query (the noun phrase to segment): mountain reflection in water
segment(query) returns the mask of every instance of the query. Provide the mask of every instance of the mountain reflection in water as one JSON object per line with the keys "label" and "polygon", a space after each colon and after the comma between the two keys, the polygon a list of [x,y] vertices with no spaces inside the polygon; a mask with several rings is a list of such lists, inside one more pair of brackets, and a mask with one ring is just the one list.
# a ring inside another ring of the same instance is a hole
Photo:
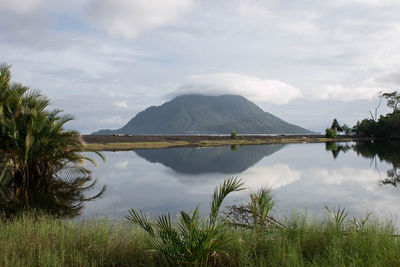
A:
{"label": "mountain reflection in water", "polygon": [[[264,186],[271,187],[276,197],[277,204],[276,211],[285,214],[306,209],[319,214],[326,214],[323,205],[346,207],[354,216],[363,216],[366,211],[373,211],[375,216],[392,219],[396,218],[400,211],[397,204],[400,196],[396,186],[400,184],[399,172],[400,158],[400,142],[358,143],[282,144],[226,147],[196,148],[176,148],[114,152],[104,152],[106,162],[98,161],[98,167],[91,167],[93,178],[66,172],[47,185],[32,185],[28,188],[0,188],[0,211],[11,215],[28,208],[63,217],[73,217],[81,214],[84,218],[108,216],[114,218],[123,218],[130,208],[140,208],[154,216],[167,212],[174,214],[182,210],[189,210],[198,205],[201,212],[208,212],[209,196],[215,186],[230,176],[237,176],[243,179],[249,190],[235,193],[226,203],[236,203],[248,200],[249,191]],[[95,178],[99,180],[99,184],[94,184]],[[108,185],[105,193],[103,184]]]}
{"label": "mountain reflection in water", "polygon": [[284,147],[284,144],[273,144],[269,145],[259,146],[254,145],[248,146],[230,146],[195,148],[176,148],[135,150],[136,154],[141,157],[152,163],[160,163],[178,173],[196,175],[206,173],[214,173],[233,174],[242,173],[265,157],[271,155]]}
{"label": "mountain reflection in water", "polygon": [[[92,175],[98,179],[100,185],[107,184],[107,190],[100,199],[86,203],[81,215],[86,218],[104,216],[122,219],[130,208],[142,209],[151,216],[167,213],[175,214],[182,210],[188,211],[200,205],[200,212],[208,213],[210,193],[222,180],[233,176],[242,178],[248,190],[234,193],[227,200],[226,204],[248,201],[249,191],[266,186],[272,188],[277,203],[275,211],[286,215],[295,212],[301,212],[305,209],[320,216],[325,214],[324,203],[330,207],[344,207],[355,216],[364,216],[366,211],[370,211],[379,218],[395,219],[400,212],[397,204],[400,196],[397,188],[393,186],[378,186],[378,181],[388,178],[386,171],[393,168],[391,161],[381,160],[387,157],[387,150],[392,151],[392,157],[397,154],[398,149],[383,146],[383,152],[363,152],[373,144],[358,144],[350,143],[328,144],[328,153],[325,143],[301,144],[279,144],[229,147],[191,148],[175,148],[112,152],[104,152],[107,162],[99,162],[98,167],[92,169]],[[332,158],[331,150],[336,154],[336,159]],[[375,168],[374,154],[378,164]],[[358,151],[353,149],[353,145]]]}
{"label": "mountain reflection in water", "polygon": [[325,149],[332,152],[332,156],[336,159],[340,153],[347,153],[350,149],[356,152],[358,156],[371,159],[371,165],[375,164],[374,165],[377,170],[377,160],[384,161],[392,165],[392,168],[386,170],[386,177],[378,181],[378,185],[391,185],[397,187],[400,183],[400,141],[380,141],[376,142],[372,141],[369,142],[360,142],[353,144],[344,143],[328,142],[326,144]]}

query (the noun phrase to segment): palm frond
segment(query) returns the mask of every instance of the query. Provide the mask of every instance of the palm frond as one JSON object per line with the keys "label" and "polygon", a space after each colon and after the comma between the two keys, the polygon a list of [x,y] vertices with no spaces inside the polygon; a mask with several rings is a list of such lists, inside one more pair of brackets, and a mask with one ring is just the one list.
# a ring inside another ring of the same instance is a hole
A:
{"label": "palm frond", "polygon": [[214,191],[212,198],[211,205],[211,211],[209,217],[211,223],[215,223],[216,219],[217,219],[218,213],[223,201],[228,194],[235,191],[240,191],[244,189],[242,180],[236,177],[237,178],[233,177],[228,179],[223,181],[223,182],[220,186],[215,188]]}
{"label": "palm frond", "polygon": [[155,235],[154,230],[154,229],[150,220],[141,210],[131,209],[127,212],[130,214],[126,216],[126,219],[132,223],[136,224],[139,226],[151,235],[153,236]]}

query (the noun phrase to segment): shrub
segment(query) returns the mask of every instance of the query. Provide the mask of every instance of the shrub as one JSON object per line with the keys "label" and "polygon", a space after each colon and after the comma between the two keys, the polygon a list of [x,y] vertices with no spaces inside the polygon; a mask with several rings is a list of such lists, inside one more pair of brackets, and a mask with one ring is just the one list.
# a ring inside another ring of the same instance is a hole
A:
{"label": "shrub", "polygon": [[330,138],[335,138],[337,137],[337,133],[336,130],[329,128],[328,127],[325,131],[325,137]]}
{"label": "shrub", "polygon": [[235,131],[233,131],[230,136],[231,139],[237,139],[237,132]]}

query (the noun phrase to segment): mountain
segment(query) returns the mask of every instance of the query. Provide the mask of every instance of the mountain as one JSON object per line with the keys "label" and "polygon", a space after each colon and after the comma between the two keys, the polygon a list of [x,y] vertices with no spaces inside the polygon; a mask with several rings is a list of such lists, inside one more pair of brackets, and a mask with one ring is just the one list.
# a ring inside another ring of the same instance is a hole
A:
{"label": "mountain", "polygon": [[265,157],[271,155],[284,147],[284,144],[267,144],[269,145],[255,146],[247,146],[239,147],[235,146],[231,147],[227,146],[198,148],[175,148],[153,149],[143,149],[134,151],[137,155],[153,163],[160,163],[178,173],[193,175],[197,175],[205,173],[239,174],[243,172]]}
{"label": "mountain", "polygon": [[288,123],[277,117],[264,111],[256,105],[242,96],[236,95],[208,96],[200,95],[184,95],[173,98],[174,99],[159,106],[152,106],[139,113],[124,126],[117,130],[101,130],[93,134],[216,134],[230,134],[233,130],[240,134],[306,134],[311,132],[298,126]]}

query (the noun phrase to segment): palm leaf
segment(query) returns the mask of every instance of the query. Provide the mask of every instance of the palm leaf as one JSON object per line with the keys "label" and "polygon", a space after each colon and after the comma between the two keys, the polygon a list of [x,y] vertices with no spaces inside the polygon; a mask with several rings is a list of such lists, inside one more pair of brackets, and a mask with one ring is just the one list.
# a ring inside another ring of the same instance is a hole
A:
{"label": "palm leaf", "polygon": [[245,189],[242,187],[244,183],[240,180],[242,179],[232,177],[232,178],[223,181],[223,182],[220,186],[215,188],[214,191],[212,198],[211,205],[211,211],[209,217],[211,224],[215,223],[216,219],[217,219],[218,213],[223,201],[228,194],[235,191],[239,191]]}

